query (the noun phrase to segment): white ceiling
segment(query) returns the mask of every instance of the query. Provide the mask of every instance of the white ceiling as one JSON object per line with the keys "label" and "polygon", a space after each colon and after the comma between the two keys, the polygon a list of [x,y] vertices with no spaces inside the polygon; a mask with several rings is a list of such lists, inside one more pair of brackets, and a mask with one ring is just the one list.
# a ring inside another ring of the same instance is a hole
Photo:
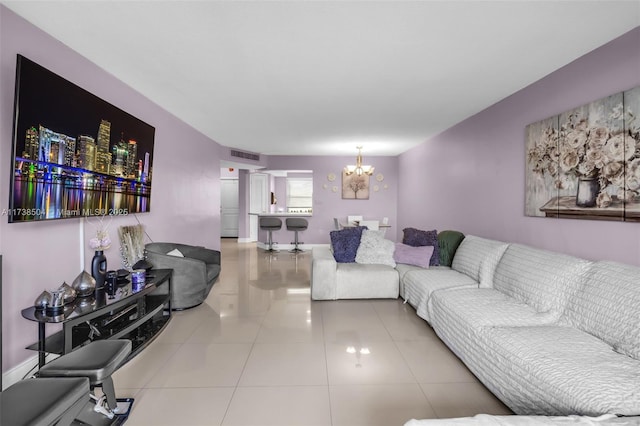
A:
{"label": "white ceiling", "polygon": [[6,1],[2,3],[222,145],[272,155],[355,155],[357,145],[363,145],[363,155],[398,155],[640,24],[640,0],[628,1],[196,1],[49,1]]}

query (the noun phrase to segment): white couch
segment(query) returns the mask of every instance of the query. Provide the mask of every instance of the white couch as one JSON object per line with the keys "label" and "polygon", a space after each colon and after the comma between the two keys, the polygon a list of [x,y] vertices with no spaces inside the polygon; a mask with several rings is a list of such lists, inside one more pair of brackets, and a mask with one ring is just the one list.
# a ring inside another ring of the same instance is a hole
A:
{"label": "white couch", "polygon": [[391,266],[378,264],[337,263],[328,246],[317,246],[312,249],[311,280],[311,296],[313,300],[359,299],[370,298],[397,298],[399,294],[399,276],[397,270]]}
{"label": "white couch", "polygon": [[481,381],[515,413],[527,415],[580,415],[595,416],[609,413],[628,416],[640,415],[640,268],[612,262],[592,262],[573,257],[516,244],[508,244],[468,235],[457,250],[451,268],[418,269],[409,267],[400,272],[401,296],[416,309],[418,314],[430,323],[438,335]]}

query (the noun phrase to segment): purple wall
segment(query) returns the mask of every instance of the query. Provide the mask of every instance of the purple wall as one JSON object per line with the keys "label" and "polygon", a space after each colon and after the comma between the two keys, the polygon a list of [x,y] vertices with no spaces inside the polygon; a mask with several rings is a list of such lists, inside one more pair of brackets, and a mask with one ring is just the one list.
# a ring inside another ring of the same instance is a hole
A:
{"label": "purple wall", "polygon": [[512,242],[517,242],[591,259],[609,259],[640,266],[640,225],[635,223],[524,217],[525,160],[524,153],[524,130],[526,125],[600,98],[640,85],[640,26],[632,31],[582,57],[531,85],[400,156],[399,161],[399,227],[411,226],[427,229],[457,229],[467,233]]}
{"label": "purple wall", "polygon": [[[156,241],[176,241],[207,246],[216,249],[220,247],[219,187],[221,147],[98,67],[5,8],[0,5],[0,160],[0,198],[3,208],[9,197],[9,184],[16,55],[20,53],[111,103],[138,117],[156,128],[151,212],[138,215],[138,220],[143,223],[149,236]],[[23,348],[37,339],[37,324],[22,319],[20,310],[31,305],[42,290],[56,288],[64,281],[70,283],[82,269],[89,269],[92,252],[88,247],[88,242],[95,230],[94,226],[80,219],[74,219],[33,223],[8,224],[4,216],[0,220],[0,252],[4,256],[3,279],[3,372],[10,369],[36,353]],[[117,226],[136,224],[136,217],[129,216],[112,220],[109,230],[112,240],[117,240]],[[109,269],[120,268],[119,244],[115,243],[107,252]],[[48,332],[55,331],[57,327],[47,327]]]}
{"label": "purple wall", "polygon": [[[387,216],[392,227],[386,234],[386,238],[396,240],[397,225],[398,185],[397,180],[398,170],[398,157],[364,157],[364,163],[375,167],[375,173],[370,180],[371,190],[369,200],[343,200],[341,196],[341,172],[345,165],[355,163],[355,155],[350,157],[336,156],[269,156],[268,168],[275,170],[312,170],[314,179],[313,217],[309,218],[309,226],[307,230],[300,233],[300,240],[308,244],[329,244],[329,232],[334,229],[333,217],[337,217],[342,222],[346,221],[346,215],[362,214],[366,219],[381,219]],[[283,230],[274,233],[274,240],[282,244],[289,244],[293,239],[293,232],[287,231],[283,224]],[[266,241],[266,232],[260,231],[259,236],[259,241]],[[376,181],[375,177],[379,172],[385,177],[382,182]],[[327,176],[332,172],[337,178],[332,182],[328,181]],[[373,191],[373,185],[379,185],[379,191]],[[331,191],[334,185],[338,188],[336,192]],[[384,190],[384,184],[389,187]]]}

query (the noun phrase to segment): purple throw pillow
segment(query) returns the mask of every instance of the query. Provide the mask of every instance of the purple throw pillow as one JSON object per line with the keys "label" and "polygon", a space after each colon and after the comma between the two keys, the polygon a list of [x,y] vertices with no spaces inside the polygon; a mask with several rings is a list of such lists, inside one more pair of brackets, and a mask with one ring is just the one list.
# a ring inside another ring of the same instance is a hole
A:
{"label": "purple throw pillow", "polygon": [[439,266],[439,256],[437,232],[436,230],[426,231],[413,228],[405,228],[403,231],[403,243],[407,245],[415,247],[424,246],[430,246],[434,247],[433,253],[430,259],[430,266]]}
{"label": "purple throw pillow", "polygon": [[340,263],[354,263],[359,245],[362,233],[365,227],[355,227],[351,228],[347,228],[337,231],[330,231],[330,237],[333,250],[333,254],[336,261]]}
{"label": "purple throw pillow", "polygon": [[415,247],[397,242],[395,247],[394,260],[399,263],[418,266],[424,268],[428,268],[429,266],[430,260],[434,250],[434,246],[423,246]]}

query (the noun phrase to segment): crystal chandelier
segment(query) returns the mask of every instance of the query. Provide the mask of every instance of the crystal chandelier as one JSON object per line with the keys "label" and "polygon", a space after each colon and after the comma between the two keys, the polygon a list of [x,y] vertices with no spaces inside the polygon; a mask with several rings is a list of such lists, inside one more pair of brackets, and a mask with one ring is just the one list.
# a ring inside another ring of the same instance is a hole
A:
{"label": "crystal chandelier", "polygon": [[374,167],[369,165],[362,165],[362,157],[361,152],[362,146],[357,146],[358,154],[356,160],[356,165],[349,165],[345,166],[344,171],[345,175],[349,176],[353,174],[358,176],[363,175],[367,175],[371,176],[374,172]]}

